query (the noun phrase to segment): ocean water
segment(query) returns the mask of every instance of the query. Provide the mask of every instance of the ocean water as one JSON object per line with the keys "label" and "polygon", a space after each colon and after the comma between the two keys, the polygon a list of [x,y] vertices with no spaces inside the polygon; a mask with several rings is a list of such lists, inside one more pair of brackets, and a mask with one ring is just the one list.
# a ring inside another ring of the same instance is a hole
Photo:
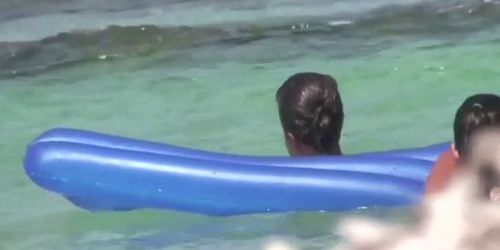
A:
{"label": "ocean water", "polygon": [[[500,1],[346,0],[320,0],[310,1],[288,0],[192,0],[188,1],[132,0],[97,1],[93,0],[2,0],[0,4],[0,115],[0,249],[113,249],[258,249],[273,236],[283,237],[306,249],[325,249],[338,240],[332,232],[335,223],[347,214],[329,213],[297,213],[214,218],[168,211],[139,211],[116,213],[90,213],[74,207],[57,195],[39,189],[23,174],[22,159],[26,146],[35,136],[52,127],[68,127],[85,129],[216,151],[254,155],[285,155],[274,98],[275,90],[289,75],[301,71],[315,71],[332,74],[339,82],[346,109],[346,119],[342,145],[347,153],[417,146],[450,140],[452,119],[456,109],[466,96],[480,92],[500,92]],[[407,211],[381,209],[355,212],[386,219],[406,220]]]}

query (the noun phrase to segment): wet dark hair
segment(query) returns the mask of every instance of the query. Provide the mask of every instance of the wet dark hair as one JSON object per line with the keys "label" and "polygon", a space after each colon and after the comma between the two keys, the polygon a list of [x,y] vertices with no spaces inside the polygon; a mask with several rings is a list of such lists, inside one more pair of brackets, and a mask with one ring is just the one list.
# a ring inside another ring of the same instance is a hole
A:
{"label": "wet dark hair", "polygon": [[276,94],[276,99],[278,103],[281,123],[284,130],[292,134],[303,144],[314,148],[318,153],[327,154],[332,154],[339,150],[339,144],[344,117],[343,108],[343,104],[338,89],[336,80],[332,76],[315,73],[306,72],[293,75],[285,81]]}
{"label": "wet dark hair", "polygon": [[467,145],[470,140],[471,136],[485,128],[496,127],[500,127],[500,97],[493,94],[479,94],[468,97],[459,108],[455,116],[454,125],[454,140],[456,149],[461,157],[467,155],[469,150]]}

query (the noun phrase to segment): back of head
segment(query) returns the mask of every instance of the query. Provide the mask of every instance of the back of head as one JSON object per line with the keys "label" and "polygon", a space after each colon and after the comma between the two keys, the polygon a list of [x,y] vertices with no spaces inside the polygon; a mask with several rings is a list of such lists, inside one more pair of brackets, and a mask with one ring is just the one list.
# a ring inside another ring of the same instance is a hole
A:
{"label": "back of head", "polygon": [[276,96],[279,108],[280,119],[285,132],[290,133],[301,143],[312,148],[319,154],[333,154],[340,153],[339,144],[344,117],[342,101],[338,91],[337,83],[332,76],[315,73],[299,73],[289,77],[278,90]]}
{"label": "back of head", "polygon": [[469,150],[468,143],[474,134],[484,129],[489,128],[500,127],[500,97],[493,94],[478,94],[467,98],[457,111],[454,123],[454,140],[456,149],[461,158],[467,155]]}

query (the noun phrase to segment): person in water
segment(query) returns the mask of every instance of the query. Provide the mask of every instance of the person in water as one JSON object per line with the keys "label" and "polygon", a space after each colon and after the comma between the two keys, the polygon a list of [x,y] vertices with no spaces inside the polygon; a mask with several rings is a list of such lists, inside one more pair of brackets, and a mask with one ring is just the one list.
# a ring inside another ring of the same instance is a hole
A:
{"label": "person in water", "polygon": [[278,104],[279,115],[284,134],[287,150],[291,156],[334,155],[341,155],[342,151],[339,143],[344,119],[343,104],[338,89],[336,80],[332,76],[317,73],[307,72],[305,73],[297,73],[288,78],[277,91],[276,96],[276,100]]}
{"label": "person in water", "polygon": [[486,128],[491,128],[500,127],[500,97],[493,94],[477,94],[467,98],[457,111],[455,117],[453,126],[454,130],[454,142],[451,146],[450,150],[442,154],[438,159],[430,175],[427,180],[426,189],[426,194],[432,194],[440,191],[446,187],[458,169],[457,166],[466,158],[470,151],[468,146],[470,138],[476,133]]}

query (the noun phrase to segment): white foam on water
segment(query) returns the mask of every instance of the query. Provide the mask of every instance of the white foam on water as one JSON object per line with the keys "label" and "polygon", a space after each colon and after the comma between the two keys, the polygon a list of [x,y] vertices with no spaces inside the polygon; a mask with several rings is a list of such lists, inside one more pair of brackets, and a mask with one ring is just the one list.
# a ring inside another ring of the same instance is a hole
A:
{"label": "white foam on water", "polygon": [[[145,24],[164,26],[176,26],[183,25],[192,26],[215,25],[230,22],[240,22],[257,23],[272,21],[278,19],[299,19],[323,16],[334,17],[343,13],[349,13],[354,14],[395,3],[400,5],[417,3],[422,0],[412,0],[396,1],[392,0],[372,1],[346,0],[305,2],[297,0],[287,0],[251,1],[258,3],[256,8],[246,7],[247,1],[240,1],[227,4],[223,0],[206,2],[195,1],[158,5],[140,8],[109,12],[97,11],[90,9],[86,11],[84,9],[77,12],[56,12],[40,13],[30,16],[23,16],[0,22],[0,41],[25,41],[38,40],[58,33],[81,29],[88,29],[95,30],[104,28],[110,25],[120,25],[125,26]],[[331,21],[329,25],[346,25],[349,21]]]}

